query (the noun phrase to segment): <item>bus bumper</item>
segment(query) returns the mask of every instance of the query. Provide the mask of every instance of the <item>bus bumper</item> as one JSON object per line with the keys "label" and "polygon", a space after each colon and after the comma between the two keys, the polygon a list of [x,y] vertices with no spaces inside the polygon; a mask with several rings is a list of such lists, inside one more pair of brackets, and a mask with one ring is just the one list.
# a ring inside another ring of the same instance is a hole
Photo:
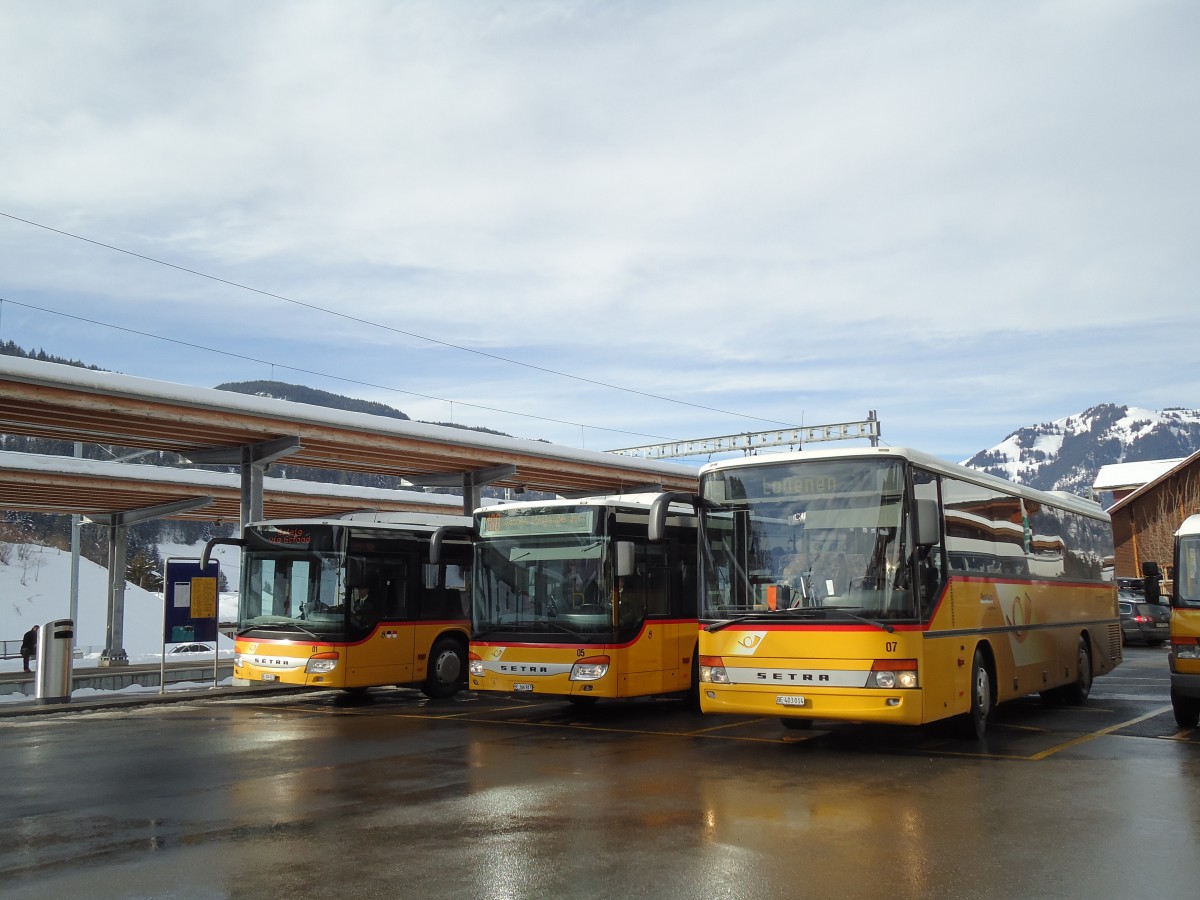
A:
{"label": "bus bumper", "polygon": [[702,683],[700,687],[701,711],[707,714],[734,714],[793,718],[824,719],[909,725],[920,725],[923,720],[923,699],[921,690],[860,690],[852,693],[814,690],[806,693],[785,693],[757,688]]}

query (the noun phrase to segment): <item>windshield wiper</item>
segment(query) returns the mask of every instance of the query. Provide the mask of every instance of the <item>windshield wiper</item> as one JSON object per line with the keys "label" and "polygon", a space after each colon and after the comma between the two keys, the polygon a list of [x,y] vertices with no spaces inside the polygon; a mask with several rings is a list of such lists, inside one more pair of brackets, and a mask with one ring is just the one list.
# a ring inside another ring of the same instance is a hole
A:
{"label": "windshield wiper", "polygon": [[317,634],[301,626],[289,623],[261,623],[263,624],[250,625],[238,632],[239,637],[240,636],[252,631],[263,630],[277,630],[298,631],[316,640],[322,640]]}
{"label": "windshield wiper", "polygon": [[722,630],[733,625],[747,622],[768,620],[780,617],[810,619],[827,618],[829,613],[840,615],[875,626],[889,633],[894,633],[894,627],[888,624],[852,613],[843,608],[833,607],[798,607],[773,611],[764,610],[746,614],[704,626],[704,630],[711,633]]}
{"label": "windshield wiper", "polygon": [[[722,630],[733,625],[745,622],[756,621],[772,618],[778,615],[777,611],[765,610],[760,610],[706,625],[703,629],[711,633]],[[803,617],[816,618],[815,608],[807,608],[803,611],[811,614]],[[801,612],[801,610],[795,610],[791,612]]]}

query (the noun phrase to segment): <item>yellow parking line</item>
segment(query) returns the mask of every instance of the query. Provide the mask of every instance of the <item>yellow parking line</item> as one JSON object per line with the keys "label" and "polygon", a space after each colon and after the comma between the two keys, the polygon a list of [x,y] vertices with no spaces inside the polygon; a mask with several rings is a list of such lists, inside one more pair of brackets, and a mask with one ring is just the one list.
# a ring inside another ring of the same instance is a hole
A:
{"label": "yellow parking line", "polygon": [[1087,742],[1150,719],[1170,710],[1171,706],[1167,705],[1130,720],[1125,721],[1076,738],[1027,757],[1034,761],[1041,761],[1061,751]]}
{"label": "yellow parking line", "polygon": [[767,720],[764,718],[747,718],[708,728],[697,729],[685,733],[690,734],[701,735],[732,728],[739,728],[751,724],[756,724]]}

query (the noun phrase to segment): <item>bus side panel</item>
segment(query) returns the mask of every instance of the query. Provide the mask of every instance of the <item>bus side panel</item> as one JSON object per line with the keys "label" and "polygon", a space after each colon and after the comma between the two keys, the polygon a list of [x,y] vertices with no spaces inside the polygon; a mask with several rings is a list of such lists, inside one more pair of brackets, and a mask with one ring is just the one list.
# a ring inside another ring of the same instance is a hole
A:
{"label": "bus side panel", "polygon": [[[960,644],[965,666],[958,665],[959,656],[952,656],[955,670],[964,669],[956,680],[955,695],[970,696],[966,693],[970,667],[977,643],[986,641],[995,665],[995,691],[999,702],[1072,683],[1078,675],[1077,645],[1082,634],[1088,635],[1094,674],[1109,672],[1121,659],[1114,659],[1108,638],[1116,619],[1114,588],[1107,585],[1088,585],[1062,582],[986,581],[979,579],[954,579],[951,584],[951,625],[940,612],[931,625],[929,638],[936,641],[939,630],[978,632]],[[925,684],[951,676],[949,655],[932,667]]]}
{"label": "bus side panel", "polygon": [[974,653],[974,640],[960,635],[940,635],[935,632],[926,633],[923,645],[923,662],[921,674],[924,703],[924,721],[928,722],[968,712],[970,704],[970,666]]}
{"label": "bus side panel", "polygon": [[692,652],[695,646],[698,627],[696,622],[647,619],[637,638],[632,643],[610,651],[614,665],[620,672],[619,696],[632,697],[684,691],[690,686]]}
{"label": "bus side panel", "polygon": [[365,641],[344,646],[345,687],[360,687],[410,683],[419,678],[414,673],[414,645],[418,629],[413,624],[404,622],[384,622],[379,624]]}

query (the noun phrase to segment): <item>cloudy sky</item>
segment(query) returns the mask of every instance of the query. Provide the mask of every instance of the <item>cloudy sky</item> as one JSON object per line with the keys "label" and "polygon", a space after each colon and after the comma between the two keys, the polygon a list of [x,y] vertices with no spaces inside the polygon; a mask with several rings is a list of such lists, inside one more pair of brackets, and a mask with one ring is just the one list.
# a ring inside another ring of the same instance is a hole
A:
{"label": "cloudy sky", "polygon": [[0,0],[0,123],[0,338],[131,374],[197,385],[270,377],[385,402],[421,420],[460,422],[591,449],[859,419],[877,409],[884,439],[961,460],[1024,425],[1058,419],[1105,401],[1146,407],[1199,406],[1200,138],[1200,4],[1136,0],[1056,2],[537,2],[36,2]]}

